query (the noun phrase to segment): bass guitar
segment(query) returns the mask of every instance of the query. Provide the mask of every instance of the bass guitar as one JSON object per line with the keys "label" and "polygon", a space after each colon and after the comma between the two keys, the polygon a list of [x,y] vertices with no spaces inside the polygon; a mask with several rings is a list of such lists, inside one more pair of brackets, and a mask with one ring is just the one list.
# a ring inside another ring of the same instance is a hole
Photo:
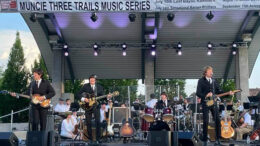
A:
{"label": "bass guitar", "polygon": [[[206,101],[206,105],[209,107],[213,105],[214,103],[214,99],[212,95],[211,97],[207,97]],[[221,97],[229,95],[229,92],[225,92],[225,93],[214,95],[216,97]],[[234,93],[241,92],[241,90],[233,90],[232,92]]]}
{"label": "bass guitar", "polygon": [[[86,98],[90,99],[89,100],[89,102],[81,101],[79,103],[80,107],[86,111],[89,111],[93,109],[93,107],[95,107],[97,105],[98,101],[99,100],[107,97],[107,95],[100,96],[98,97],[93,96],[95,95],[89,94],[87,93],[85,97]],[[120,95],[119,94],[119,92],[117,91],[115,91],[111,94],[110,94],[112,97]]]}
{"label": "bass guitar", "polygon": [[224,138],[228,139],[234,136],[235,133],[233,128],[231,126],[231,120],[228,121],[227,118],[228,117],[227,108],[226,101],[224,101],[225,113],[224,120],[221,120],[221,136]]}
{"label": "bass guitar", "polygon": [[[50,106],[51,102],[51,100],[49,99],[39,100],[40,96],[41,98],[42,96],[38,94],[33,94],[31,98],[31,96],[17,93],[14,94],[16,94],[16,98],[22,97],[24,98],[31,99],[31,102],[36,105],[36,104],[40,104],[41,107],[46,108]],[[13,92],[5,91],[4,89],[4,91],[0,91],[1,94],[10,94],[15,92]]]}
{"label": "bass guitar", "polygon": [[129,112],[127,111],[126,115],[126,119],[125,119],[121,122],[123,123],[121,128],[120,129],[120,133],[121,137],[132,137],[134,135],[135,131],[134,127],[133,126],[132,119],[129,118],[128,115]]}
{"label": "bass guitar", "polygon": [[110,103],[109,107],[110,105],[109,112],[108,122],[107,131],[109,136],[113,136],[114,134],[113,128],[114,124],[111,124],[111,118],[112,108],[112,104],[114,103]]}

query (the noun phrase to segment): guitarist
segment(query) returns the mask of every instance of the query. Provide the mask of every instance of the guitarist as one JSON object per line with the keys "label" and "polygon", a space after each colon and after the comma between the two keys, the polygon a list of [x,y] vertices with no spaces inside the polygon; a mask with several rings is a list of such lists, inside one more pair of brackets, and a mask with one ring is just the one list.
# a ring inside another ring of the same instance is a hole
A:
{"label": "guitarist", "polygon": [[[206,146],[208,138],[207,139],[208,131],[209,115],[209,111],[211,111],[213,117],[214,117],[216,133],[216,144],[219,145],[220,145],[220,140],[219,142],[220,134],[220,120],[218,112],[218,107],[212,106],[208,107],[206,104],[206,99],[211,97],[215,94],[219,94],[223,93],[219,86],[219,84],[212,79],[213,73],[213,68],[210,66],[206,66],[205,68],[204,66],[203,77],[199,79],[197,87],[196,95],[201,99],[203,114],[203,136],[202,141],[204,141],[204,146]],[[231,91],[228,93],[231,95],[235,94]]]}
{"label": "guitarist", "polygon": [[[88,94],[95,95],[95,97],[104,95],[104,91],[102,86],[96,83],[96,75],[91,75],[89,78],[89,83],[85,84],[84,85],[80,90],[77,95],[78,99],[79,97],[81,101],[88,103],[89,101],[89,97],[85,97],[86,92]],[[100,129],[101,125],[100,124],[100,106],[98,103],[94,108],[90,110],[85,112],[86,122],[87,129],[88,135],[88,137],[92,143],[93,139],[92,132],[91,119],[92,121],[92,114],[94,115],[96,130],[96,138],[97,142],[95,143],[99,144],[100,142],[100,134],[101,136]],[[109,95],[108,94],[107,98],[111,98],[113,96]]]}
{"label": "guitarist", "polygon": [[[37,99],[41,101],[47,99],[51,99],[54,95],[55,97],[55,92],[49,81],[42,79],[43,73],[44,72],[40,69],[36,69],[33,71],[33,75],[34,81],[31,82],[29,88],[26,93],[27,95],[34,94],[38,94],[42,95]],[[46,125],[47,119],[48,108],[41,107],[40,104],[34,105],[36,104],[32,104],[31,108],[32,112],[32,131],[38,131],[38,125],[40,122],[40,131],[44,131],[46,129]],[[16,96],[16,93],[11,93],[12,96]]]}

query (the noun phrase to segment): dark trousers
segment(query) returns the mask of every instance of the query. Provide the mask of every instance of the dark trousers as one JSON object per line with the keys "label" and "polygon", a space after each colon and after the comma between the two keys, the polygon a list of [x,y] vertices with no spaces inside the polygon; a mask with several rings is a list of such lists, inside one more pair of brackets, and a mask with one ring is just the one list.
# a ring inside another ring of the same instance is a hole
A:
{"label": "dark trousers", "polygon": [[[213,119],[215,122],[215,128],[216,136],[216,140],[219,140],[220,136],[220,120],[218,110],[218,108],[214,106],[208,107],[207,106],[203,104],[202,106],[203,114],[203,139],[201,140],[206,141],[207,141],[208,130],[209,116],[209,111],[211,111]],[[215,116],[216,114],[216,118]]]}
{"label": "dark trousers", "polygon": [[40,122],[40,131],[44,131],[46,129],[47,117],[48,112],[48,108],[44,108],[39,105],[32,105],[32,131],[38,131],[38,129],[39,131],[38,126]]}
{"label": "dark trousers", "polygon": [[86,120],[87,130],[89,139],[92,140],[93,140],[92,133],[92,127],[91,122],[92,118],[92,114],[94,114],[95,123],[96,131],[96,139],[97,141],[100,140],[100,108],[94,108],[94,109],[88,112],[85,112]]}

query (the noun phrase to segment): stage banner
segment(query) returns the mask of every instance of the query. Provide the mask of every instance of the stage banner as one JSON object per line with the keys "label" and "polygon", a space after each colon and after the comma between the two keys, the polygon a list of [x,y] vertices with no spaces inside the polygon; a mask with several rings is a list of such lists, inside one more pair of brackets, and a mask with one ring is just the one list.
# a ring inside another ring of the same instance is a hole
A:
{"label": "stage banner", "polygon": [[[92,11],[101,12],[121,12],[125,11],[127,12],[132,11],[139,12],[174,11],[205,11],[212,10],[210,11],[219,10],[260,10],[260,0],[17,0],[15,4],[15,0],[1,0],[1,3],[4,2],[4,8],[8,8],[8,2],[13,4],[9,4],[9,8],[17,7],[18,12],[88,12]],[[3,5],[2,10],[3,12]]]}
{"label": "stage banner", "polygon": [[0,0],[0,12],[17,12],[17,4],[16,0]]}

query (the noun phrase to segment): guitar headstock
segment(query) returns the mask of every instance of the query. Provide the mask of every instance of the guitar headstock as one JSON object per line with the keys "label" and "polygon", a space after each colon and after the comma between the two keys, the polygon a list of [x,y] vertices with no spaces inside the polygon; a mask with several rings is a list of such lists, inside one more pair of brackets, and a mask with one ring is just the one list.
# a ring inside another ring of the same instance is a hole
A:
{"label": "guitar headstock", "polygon": [[119,95],[119,91],[115,91],[110,95],[114,96],[118,96]]}

